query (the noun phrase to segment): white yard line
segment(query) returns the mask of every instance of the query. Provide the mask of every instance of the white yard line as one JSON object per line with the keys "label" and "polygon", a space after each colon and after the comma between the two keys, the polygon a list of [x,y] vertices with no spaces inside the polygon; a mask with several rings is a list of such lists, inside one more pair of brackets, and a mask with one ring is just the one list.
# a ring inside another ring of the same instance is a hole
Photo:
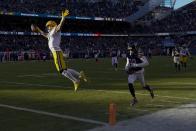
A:
{"label": "white yard line", "polygon": [[161,107],[165,107],[165,105],[157,104],[145,104],[148,106],[156,106]]}
{"label": "white yard line", "polygon": [[10,84],[19,85],[32,86],[46,87],[53,87],[57,88],[55,87],[60,88],[70,88],[68,87],[57,85],[53,85],[41,84],[37,84],[27,83],[15,82],[1,81],[0,82],[1,83]]}
{"label": "white yard line", "polygon": [[[158,97],[168,98],[177,99],[191,100],[196,100],[196,99],[192,98],[184,97],[180,97],[170,96],[156,95],[155,94],[155,98]],[[105,90],[98,90],[96,91],[107,92],[117,93],[124,94],[129,94],[129,92],[128,91],[124,92],[126,91],[119,91]],[[139,93],[135,93],[139,95],[149,96],[149,94]]]}
{"label": "white yard line", "polygon": [[54,73],[45,73],[41,74],[27,74],[21,75],[17,75],[17,77],[43,77],[54,76],[58,76],[58,74]]}
{"label": "white yard line", "polygon": [[104,125],[108,125],[107,123],[94,120],[81,118],[72,116],[66,115],[55,113],[48,112],[39,110],[32,109],[20,107],[8,105],[2,104],[0,104],[0,107],[5,108],[7,108],[15,110],[29,112],[39,114],[53,117],[65,119],[73,120],[82,122],[95,124]]}
{"label": "white yard line", "polygon": [[[195,98],[181,97],[170,96],[158,95],[154,95],[157,97],[170,98],[174,99],[178,99],[191,100],[196,100]],[[135,94],[142,95],[149,96],[149,94],[137,93]]]}
{"label": "white yard line", "polygon": [[[12,84],[19,85],[34,86],[46,87],[50,87],[65,88],[69,88],[67,87],[58,85],[54,85],[40,84],[25,83],[14,82],[4,81],[0,81],[0,83]],[[155,99],[157,97],[168,98],[175,99],[190,100],[196,100],[196,99],[192,98],[184,97],[167,96],[163,95],[155,95]],[[105,90],[97,90],[95,91],[105,92],[109,92],[121,94],[129,94],[129,92],[127,91],[119,91]],[[135,93],[138,95],[149,96],[149,94],[139,93]],[[89,89],[88,91],[90,91]]]}
{"label": "white yard line", "polygon": [[155,81],[149,81],[149,83],[153,83],[151,84],[155,86],[158,85],[170,86],[174,86],[178,85],[181,86],[179,85],[184,86],[195,86],[196,84],[196,83],[192,82],[169,82],[159,83]]}
{"label": "white yard line", "polygon": [[132,110],[144,112],[149,112],[150,110],[138,109],[133,107],[132,109],[132,106],[130,110]]}
{"label": "white yard line", "polygon": [[178,102],[166,100],[161,100],[161,102],[169,103],[176,104],[184,104],[182,102]]}

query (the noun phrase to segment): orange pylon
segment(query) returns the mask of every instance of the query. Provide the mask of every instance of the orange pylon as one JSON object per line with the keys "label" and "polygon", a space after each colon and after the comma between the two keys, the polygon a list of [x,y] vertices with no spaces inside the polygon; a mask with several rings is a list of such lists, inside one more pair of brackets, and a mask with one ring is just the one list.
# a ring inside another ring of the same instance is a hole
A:
{"label": "orange pylon", "polygon": [[109,106],[109,125],[114,126],[116,123],[116,115],[117,107],[115,103],[110,103]]}

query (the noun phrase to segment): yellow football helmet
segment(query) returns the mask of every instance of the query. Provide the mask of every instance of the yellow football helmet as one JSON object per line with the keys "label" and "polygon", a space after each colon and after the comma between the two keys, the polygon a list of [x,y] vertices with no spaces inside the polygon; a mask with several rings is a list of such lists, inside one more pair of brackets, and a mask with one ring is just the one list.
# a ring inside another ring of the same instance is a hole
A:
{"label": "yellow football helmet", "polygon": [[50,26],[54,27],[57,26],[57,23],[54,21],[51,20],[46,23],[46,27]]}

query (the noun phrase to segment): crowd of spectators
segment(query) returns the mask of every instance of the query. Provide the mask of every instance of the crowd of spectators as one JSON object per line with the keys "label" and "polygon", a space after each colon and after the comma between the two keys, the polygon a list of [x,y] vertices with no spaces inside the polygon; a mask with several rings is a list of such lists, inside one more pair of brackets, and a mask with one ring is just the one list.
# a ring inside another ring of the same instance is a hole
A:
{"label": "crowd of spectators", "polygon": [[[145,54],[147,54],[148,50],[150,49],[154,55],[164,55],[167,53],[165,52],[167,48],[171,49],[172,48],[176,45],[180,46],[186,44],[188,45],[194,38],[193,36],[187,36],[185,37],[62,37],[61,47],[65,54],[71,58],[92,58],[96,55],[94,54],[99,54],[99,57],[110,57],[111,53],[112,50],[115,49],[119,51],[121,56],[127,53],[127,46],[133,44],[142,49]],[[50,59],[51,57],[50,51],[49,51],[48,47],[47,40],[43,38],[40,36],[0,36],[0,59],[1,61],[6,60],[19,60],[23,59],[27,60],[30,59],[32,60],[37,59],[41,60]],[[164,45],[164,40],[166,39],[173,42],[173,45]]]}
{"label": "crowd of spectators", "polygon": [[88,16],[95,17],[93,16],[100,17],[119,17],[121,18],[130,15],[138,10],[138,6],[140,6],[144,4],[140,1],[128,0],[116,0],[115,2],[112,0],[100,0],[96,1],[82,0],[42,0],[44,1],[36,0],[1,0],[0,3],[0,8],[4,11],[20,12],[29,13],[38,13],[55,15],[59,15],[62,10],[66,8],[70,10],[70,15],[73,16]]}
{"label": "crowd of spectators", "polygon": [[[128,44],[134,44],[141,48],[146,53],[150,49],[153,54],[160,55],[164,55],[169,54],[170,50],[175,46],[180,46],[185,44],[189,45],[195,38],[194,36],[182,36],[177,34],[174,36],[150,36],[146,37],[142,36],[132,37],[76,37],[62,37],[62,50],[72,58],[92,58],[95,54],[99,54],[100,57],[106,57],[110,56],[112,49],[117,49],[122,54],[126,54]],[[151,26],[143,25],[139,26],[134,24],[130,25],[131,29],[129,28],[129,24],[120,23],[122,24],[105,23],[78,22],[69,21],[64,25],[65,31],[62,32],[67,32],[96,33],[106,33],[111,34],[120,33],[124,34],[139,33],[144,33],[149,34],[160,32],[175,32],[196,31],[196,17],[195,12],[196,2],[193,2],[185,7],[174,12],[169,16],[162,20],[154,22]],[[0,35],[0,61],[7,60],[39,59],[41,60],[50,59],[51,55],[47,44],[47,40],[39,36],[30,36],[4,35]],[[124,3],[108,3],[111,1],[105,1],[107,5],[102,5],[104,1],[100,2],[82,2],[75,5],[71,2],[63,2],[60,0],[55,1],[47,0],[43,2],[50,1],[48,9],[52,11],[53,7],[57,14],[61,9],[55,10],[56,6],[58,5],[72,9],[73,15],[77,15],[94,16],[92,15],[101,16],[109,16],[107,12],[118,17],[117,8],[122,9],[128,9],[123,6],[130,6]],[[15,31],[30,32],[30,24],[32,23],[32,19],[29,18],[24,20],[11,18],[10,19],[6,19],[3,17],[6,21],[0,21],[0,31]],[[24,5],[21,9],[22,12],[29,4],[35,4],[31,1],[23,0],[4,0],[0,2],[0,7],[2,7],[8,11],[19,8],[19,5]],[[32,1],[34,2],[38,4],[35,6],[31,6],[29,9],[30,12],[41,13],[48,13],[43,11],[47,8],[41,3],[36,0]],[[43,27],[46,21],[45,19],[39,23],[38,19],[35,21]],[[171,45],[165,45],[164,46],[165,42]],[[77,8],[72,8],[72,6],[77,6]],[[121,6],[122,8],[116,7],[114,6]],[[5,4],[11,2],[13,4]],[[91,11],[95,8],[95,12]],[[92,14],[84,14],[87,12]],[[50,7],[50,4],[54,6]],[[91,5],[92,9],[89,8]],[[31,7],[36,7],[35,9]],[[84,5],[84,9],[82,8]],[[81,11],[80,13],[77,11]]]}
{"label": "crowd of spectators", "polygon": [[[196,1],[184,7],[172,12],[168,17],[159,21],[154,21],[150,24],[141,23],[136,21],[133,25],[126,22],[99,22],[91,21],[93,22],[87,21],[75,21],[67,20],[67,21],[64,27],[67,30],[62,30],[65,32],[74,32],[89,33],[91,32],[96,33],[96,32],[113,34],[114,33],[121,33],[125,34],[134,33],[146,33],[169,32],[175,32],[196,31],[196,14],[195,10],[196,6]],[[122,16],[127,13],[120,12],[122,13],[118,13],[115,11],[122,10],[129,10],[130,7],[126,8],[122,6],[130,6],[131,4],[125,4],[128,2],[132,2],[134,1],[120,2],[112,3],[111,1],[93,2],[76,2],[78,4],[73,4],[74,2],[63,2],[60,0],[55,1],[51,1],[49,5],[51,4],[54,5],[50,8],[46,8],[51,10],[52,7],[56,7],[54,3],[64,6],[73,5],[69,7],[76,6],[73,11],[69,11],[75,15],[82,13],[78,13],[74,14],[74,11],[80,11],[84,9],[91,11],[83,11],[85,12],[92,13],[96,16],[108,16],[115,15],[111,17]],[[30,24],[34,22],[39,24],[39,22],[43,26],[47,20],[46,19],[42,20],[28,17],[19,19],[12,17],[13,18],[1,17],[6,20],[6,22],[2,21],[0,23],[0,30],[5,30],[14,31],[30,31]],[[20,5],[24,4],[23,8],[24,7],[29,4],[31,5],[31,8],[36,8],[38,12],[43,10],[38,6],[32,6],[32,1],[23,0],[21,4],[21,0],[17,1],[18,0],[13,0],[11,1],[16,3],[7,5],[10,0],[5,0],[0,2],[0,7],[4,5],[11,6],[4,9],[9,9],[14,8],[14,6]],[[90,9],[94,9],[94,5],[98,4],[97,11],[93,11]],[[99,11],[98,15],[96,13],[100,8],[104,10],[100,12]],[[38,3],[42,5],[42,1],[41,3],[35,0],[34,3]],[[93,16],[90,14],[84,14],[84,16]],[[7,22],[10,18],[10,24],[7,26]],[[122,7],[117,7],[113,8],[114,5],[117,6],[117,5]],[[114,9],[106,9],[108,8],[112,8]],[[81,5],[81,10],[79,9]],[[59,9],[59,13],[60,11],[62,9]],[[32,10],[29,12],[33,12]],[[42,13],[44,12],[39,12]]]}
{"label": "crowd of spectators", "polygon": [[[141,28],[143,28],[143,32],[151,33],[158,32],[181,32],[192,31],[196,31],[196,1],[194,1],[186,6],[179,9],[175,11],[171,12],[171,14],[165,18],[161,20],[158,20],[153,22],[149,25],[141,25],[140,29]],[[153,20],[152,21],[154,20],[150,17],[149,19]]]}

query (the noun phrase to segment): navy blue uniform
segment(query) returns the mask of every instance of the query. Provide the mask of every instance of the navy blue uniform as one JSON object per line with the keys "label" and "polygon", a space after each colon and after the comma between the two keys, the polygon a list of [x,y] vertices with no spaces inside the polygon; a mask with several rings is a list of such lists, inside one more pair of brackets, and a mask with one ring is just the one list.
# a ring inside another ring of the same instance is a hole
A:
{"label": "navy blue uniform", "polygon": [[[129,59],[129,63],[130,65],[133,64],[138,64],[144,62],[136,55],[129,55],[128,53],[127,58]],[[143,69],[142,67],[130,67],[129,72],[129,73],[133,73],[139,71]]]}
{"label": "navy blue uniform", "polygon": [[112,55],[111,53],[112,57],[117,57],[117,51],[116,50],[112,50]]}

